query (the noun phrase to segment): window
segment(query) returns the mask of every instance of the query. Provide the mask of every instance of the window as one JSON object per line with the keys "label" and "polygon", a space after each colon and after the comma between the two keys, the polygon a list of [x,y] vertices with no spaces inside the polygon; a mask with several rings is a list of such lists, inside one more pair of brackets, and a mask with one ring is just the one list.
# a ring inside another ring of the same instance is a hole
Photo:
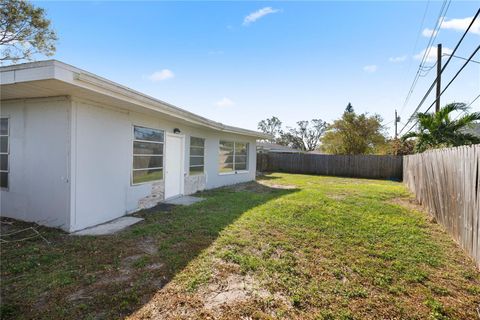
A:
{"label": "window", "polygon": [[0,118],[0,188],[8,188],[9,182],[8,178],[9,178],[9,118]]}
{"label": "window", "polygon": [[192,175],[198,175],[204,173],[204,150],[205,140],[201,138],[190,137],[190,151],[189,174]]}
{"label": "window", "polygon": [[219,173],[225,173],[239,171],[243,171],[248,169],[247,162],[248,164],[248,143],[244,143],[224,141],[220,141],[219,156],[220,163],[219,164]]}
{"label": "window", "polygon": [[164,131],[162,130],[147,128],[138,126],[134,126],[133,155],[133,167],[132,180],[133,184],[143,183],[145,182],[159,180],[163,179],[163,161],[164,139]]}

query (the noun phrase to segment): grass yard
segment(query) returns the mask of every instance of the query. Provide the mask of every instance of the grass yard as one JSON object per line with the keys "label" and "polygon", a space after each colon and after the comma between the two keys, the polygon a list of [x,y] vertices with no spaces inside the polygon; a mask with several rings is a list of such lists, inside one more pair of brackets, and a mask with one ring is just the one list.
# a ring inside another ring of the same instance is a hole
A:
{"label": "grass yard", "polygon": [[[261,319],[478,319],[477,310],[480,303],[480,276],[474,265],[443,230],[419,210],[402,184],[394,182],[283,174],[271,174],[251,183],[200,193],[206,200],[189,207],[161,207],[139,213],[146,220],[114,236],[92,237],[73,237],[52,229],[38,228],[49,244],[39,238],[3,244],[1,254],[1,319],[115,319],[128,316],[132,319],[180,319],[184,318]],[[9,233],[31,225],[15,221],[2,225],[3,233]],[[14,241],[18,234],[7,238]]]}

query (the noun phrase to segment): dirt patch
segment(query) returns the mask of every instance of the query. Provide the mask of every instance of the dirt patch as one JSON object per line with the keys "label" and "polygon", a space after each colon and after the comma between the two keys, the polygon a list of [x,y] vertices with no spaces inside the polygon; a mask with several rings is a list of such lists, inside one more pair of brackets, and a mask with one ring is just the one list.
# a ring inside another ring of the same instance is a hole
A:
{"label": "dirt patch", "polygon": [[416,199],[409,197],[404,197],[400,198],[394,198],[389,201],[394,204],[399,205],[409,210],[414,210],[422,212],[425,212],[425,209],[420,205]]}
{"label": "dirt patch", "polygon": [[269,188],[278,189],[290,190],[297,189],[297,186],[293,185],[283,184],[279,184],[271,183],[266,180],[260,180],[256,182],[261,185]]}
{"label": "dirt patch", "polygon": [[123,259],[121,264],[122,266],[123,267],[127,269],[134,263],[138,260],[145,256],[142,254],[135,254],[137,255],[132,255],[127,257]]}
{"label": "dirt patch", "polygon": [[250,183],[244,183],[231,186],[232,187],[229,187],[235,191],[247,191],[255,193],[268,193],[272,191],[266,186],[262,185],[258,183],[252,183],[254,182]]}
{"label": "dirt patch", "polygon": [[292,190],[298,188],[294,185],[289,185],[273,184],[268,184],[267,186],[270,188],[277,189]]}
{"label": "dirt patch", "polygon": [[95,285],[99,286],[103,286],[112,284],[125,282],[129,281],[132,277],[127,273],[129,272],[121,271],[121,273],[117,275],[107,275],[105,276],[100,280],[95,283]]}
{"label": "dirt patch", "polygon": [[82,289],[79,290],[67,296],[67,300],[71,302],[77,301],[80,300],[85,300],[92,299],[93,297],[89,295],[86,294],[86,290],[82,288]]}
{"label": "dirt patch", "polygon": [[239,273],[238,265],[214,258],[212,276],[208,283],[203,284],[194,292],[189,292],[173,283],[168,284],[159,291],[153,299],[146,303],[143,308],[132,315],[127,319],[241,319],[231,312],[240,310],[247,305],[257,309],[258,304],[273,306],[282,306],[287,309],[293,307],[281,293],[272,293],[262,287],[261,283],[252,275]]}
{"label": "dirt patch", "polygon": [[235,274],[231,274],[226,278],[214,283],[209,284],[205,289],[198,292],[204,297],[204,306],[208,309],[215,309],[225,304],[230,305],[240,303],[255,297],[265,298],[269,296],[269,292],[264,289],[260,288],[252,276],[246,275],[244,276]]}
{"label": "dirt patch", "polygon": [[403,197],[401,198],[395,198],[390,200],[390,203],[394,204],[399,205],[409,210],[413,210],[424,213],[425,218],[430,222],[435,223],[437,222],[434,216],[433,216],[423,207],[421,205],[415,198],[407,198]]}
{"label": "dirt patch", "polygon": [[238,184],[230,187],[231,188],[235,191],[247,191],[257,193],[268,193],[273,192],[271,191],[275,189],[290,190],[297,189],[297,186],[293,185],[275,184],[262,180],[259,180],[255,182],[245,183]]}
{"label": "dirt patch", "polygon": [[164,264],[162,263],[156,263],[148,265],[145,268],[145,269],[150,270],[156,270],[160,269],[164,267]]}
{"label": "dirt patch", "polygon": [[145,238],[138,244],[138,248],[143,252],[149,255],[154,255],[158,252],[158,248],[155,242],[152,238]]}
{"label": "dirt patch", "polygon": [[342,193],[343,194],[335,193],[333,194],[327,194],[327,196],[331,199],[336,201],[340,201],[346,199],[348,196],[348,194]]}

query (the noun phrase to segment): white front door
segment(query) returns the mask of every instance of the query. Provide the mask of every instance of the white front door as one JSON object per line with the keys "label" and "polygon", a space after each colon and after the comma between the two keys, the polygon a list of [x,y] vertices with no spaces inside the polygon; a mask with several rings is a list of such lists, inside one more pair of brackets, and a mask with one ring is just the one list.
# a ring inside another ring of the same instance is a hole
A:
{"label": "white front door", "polygon": [[171,134],[167,133],[166,137],[165,158],[165,199],[167,199],[179,196],[183,194],[184,164],[184,137],[180,135],[176,134]]}

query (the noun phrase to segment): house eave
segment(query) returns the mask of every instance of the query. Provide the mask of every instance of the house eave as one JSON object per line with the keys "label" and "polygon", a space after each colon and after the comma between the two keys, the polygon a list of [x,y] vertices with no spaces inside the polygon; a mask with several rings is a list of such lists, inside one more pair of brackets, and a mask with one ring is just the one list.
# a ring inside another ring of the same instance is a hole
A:
{"label": "house eave", "polygon": [[[255,131],[226,125],[195,114],[158,99],[152,97],[86,71],[56,60],[47,60],[45,61],[33,62],[0,67],[0,82],[2,86],[14,85],[21,83],[33,83],[37,81],[54,80],[76,87],[87,90],[113,98],[125,101],[145,109],[163,114],[176,119],[182,120],[195,125],[209,128],[214,130],[248,136],[258,139],[271,139],[270,135]],[[2,100],[9,99],[2,96],[0,96]],[[64,93],[68,96],[68,91]]]}

